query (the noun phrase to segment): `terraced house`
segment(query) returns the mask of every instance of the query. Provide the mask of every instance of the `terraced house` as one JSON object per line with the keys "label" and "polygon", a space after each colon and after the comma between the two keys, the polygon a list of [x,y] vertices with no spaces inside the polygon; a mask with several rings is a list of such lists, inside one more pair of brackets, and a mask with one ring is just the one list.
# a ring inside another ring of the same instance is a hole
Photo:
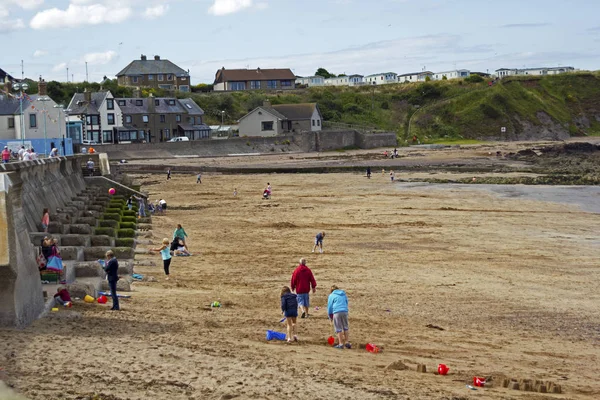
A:
{"label": "terraced house", "polygon": [[163,60],[157,55],[152,59],[148,60],[145,55],[141,55],[140,60],[134,60],[116,75],[118,83],[121,86],[154,88],[184,92],[189,92],[191,86],[189,70],[188,72],[168,60]]}

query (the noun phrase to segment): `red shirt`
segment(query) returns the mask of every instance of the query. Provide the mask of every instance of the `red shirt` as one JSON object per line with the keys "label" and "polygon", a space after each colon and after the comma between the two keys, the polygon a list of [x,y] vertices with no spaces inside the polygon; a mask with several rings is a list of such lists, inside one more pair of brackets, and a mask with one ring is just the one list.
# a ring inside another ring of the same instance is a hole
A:
{"label": "red shirt", "polygon": [[294,271],[292,275],[291,282],[291,289],[296,291],[297,294],[302,294],[309,293],[311,288],[316,288],[317,285],[315,279],[311,270],[307,266],[303,265],[299,265]]}
{"label": "red shirt", "polygon": [[9,150],[5,149],[2,152],[2,160],[10,160],[10,158],[11,154]]}
{"label": "red shirt", "polygon": [[53,296],[55,297],[59,297],[64,301],[71,301],[71,298],[69,293],[66,289],[62,289]]}

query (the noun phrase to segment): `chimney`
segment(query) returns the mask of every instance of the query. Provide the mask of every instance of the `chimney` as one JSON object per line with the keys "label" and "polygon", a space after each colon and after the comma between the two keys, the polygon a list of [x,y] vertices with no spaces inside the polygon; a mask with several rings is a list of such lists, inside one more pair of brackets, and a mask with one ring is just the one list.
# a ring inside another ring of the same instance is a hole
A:
{"label": "chimney", "polygon": [[154,60],[158,61],[159,59],[160,61],[160,56],[159,55],[155,55],[154,58]]}
{"label": "chimney", "polygon": [[11,93],[12,91],[12,87],[13,85],[11,81],[9,80],[7,80],[4,86],[7,93]]}
{"label": "chimney", "polygon": [[271,108],[271,104],[270,100],[264,100],[263,103],[263,107],[267,108]]}
{"label": "chimney", "polygon": [[88,104],[91,103],[91,92],[86,88],[84,91],[84,98],[85,100]]}
{"label": "chimney", "polygon": [[258,73],[262,72],[261,71],[260,67],[258,67],[256,71]]}
{"label": "chimney", "polygon": [[47,96],[47,83],[44,81],[40,75],[40,79],[38,83],[38,94],[41,96]]}
{"label": "chimney", "polygon": [[147,59],[146,55],[142,54],[141,56],[141,60],[144,61],[148,60]]}
{"label": "chimney", "polygon": [[156,100],[152,93],[151,92],[148,98],[148,112],[150,115],[155,114],[156,110],[155,100]]}

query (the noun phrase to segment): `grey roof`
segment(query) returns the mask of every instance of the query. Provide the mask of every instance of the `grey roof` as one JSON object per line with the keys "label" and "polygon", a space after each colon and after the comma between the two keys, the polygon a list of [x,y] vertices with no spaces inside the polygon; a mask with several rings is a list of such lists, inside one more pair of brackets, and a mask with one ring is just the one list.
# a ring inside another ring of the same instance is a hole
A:
{"label": "grey roof", "polygon": [[8,96],[5,94],[0,94],[0,115],[14,115],[19,109],[19,100]]}
{"label": "grey roof", "polygon": [[212,129],[208,126],[204,124],[197,125],[185,124],[178,124],[178,127],[185,131],[193,131],[197,130],[201,131],[210,130]]}
{"label": "grey roof", "polygon": [[179,102],[187,109],[188,113],[195,114],[193,115],[197,115],[199,114],[203,116],[204,112],[192,99],[188,98],[183,98],[185,99],[179,99]]}
{"label": "grey roof", "polygon": [[[115,99],[117,102],[125,100],[125,105],[118,105],[123,113],[124,114],[150,114],[151,113],[150,101],[154,102],[154,113],[167,114],[180,114],[203,115],[204,111],[191,99],[161,98],[121,98]],[[139,101],[141,101],[141,105],[137,105]],[[156,101],[158,101],[159,105],[156,105]]]}
{"label": "grey roof", "polygon": [[152,59],[148,60],[135,60],[118,73],[115,76],[135,76],[151,74],[173,74],[177,76],[189,76],[189,73],[168,60],[157,60]]}
{"label": "grey roof", "polygon": [[85,93],[75,93],[69,104],[68,109],[71,110],[68,115],[99,115],[100,113],[98,108],[102,103],[107,96],[108,92],[91,92],[91,102],[89,103],[85,101]]}
{"label": "grey roof", "polygon": [[301,103],[299,104],[289,104],[273,105],[272,108],[276,111],[283,115],[284,115],[285,119],[292,120],[310,120],[315,110],[319,110],[316,103]]}

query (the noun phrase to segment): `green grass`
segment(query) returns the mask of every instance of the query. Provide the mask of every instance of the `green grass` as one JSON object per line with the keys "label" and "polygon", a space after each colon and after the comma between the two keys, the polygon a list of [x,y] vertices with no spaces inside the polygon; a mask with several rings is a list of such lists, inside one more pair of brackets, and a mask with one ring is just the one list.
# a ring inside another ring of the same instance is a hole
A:
{"label": "green grass", "polygon": [[445,139],[442,138],[438,139],[434,139],[426,142],[426,144],[434,144],[455,145],[468,145],[481,144],[482,142],[483,141],[472,139]]}

